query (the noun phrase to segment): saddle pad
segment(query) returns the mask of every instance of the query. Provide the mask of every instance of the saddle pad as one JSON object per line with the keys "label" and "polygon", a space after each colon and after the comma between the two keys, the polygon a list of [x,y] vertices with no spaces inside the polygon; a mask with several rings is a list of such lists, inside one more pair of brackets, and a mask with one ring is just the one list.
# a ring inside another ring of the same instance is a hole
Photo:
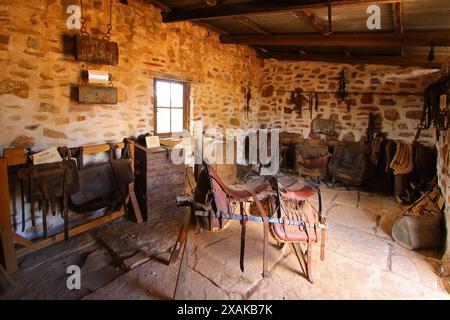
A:
{"label": "saddle pad", "polygon": [[[303,226],[286,225],[275,223],[270,223],[270,232],[272,236],[276,241],[281,242],[307,242],[308,240],[316,243],[320,241],[320,231],[312,227],[308,227],[307,229]],[[308,218],[303,221],[313,224],[318,222],[318,215],[312,207],[310,203],[306,201],[302,209],[304,215]],[[300,220],[288,214],[283,206],[281,206],[281,218],[285,219]],[[276,207],[275,204],[275,199],[273,199],[272,204],[275,212],[273,217],[277,217]]]}
{"label": "saddle pad", "polygon": [[116,191],[114,187],[115,183],[114,177],[109,163],[104,163],[102,164],[84,168],[79,171],[79,180],[80,188],[78,193],[71,195],[71,202],[75,205],[82,205],[97,199],[107,197]]}
{"label": "saddle pad", "polygon": [[27,201],[31,202],[32,199],[51,199],[63,197],[64,183],[64,178],[66,179],[67,187],[67,194],[70,195],[79,191],[78,172],[76,169],[76,164],[74,160],[65,160],[60,162],[35,165],[28,165],[20,169],[18,173],[20,179],[24,180],[25,194]]}

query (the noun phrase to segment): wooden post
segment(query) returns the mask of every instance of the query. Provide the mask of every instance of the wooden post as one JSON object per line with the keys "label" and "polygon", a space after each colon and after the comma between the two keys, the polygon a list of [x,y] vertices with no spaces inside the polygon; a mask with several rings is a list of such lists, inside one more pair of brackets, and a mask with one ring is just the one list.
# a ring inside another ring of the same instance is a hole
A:
{"label": "wooden post", "polygon": [[7,272],[12,273],[16,272],[18,269],[15,250],[14,246],[13,233],[11,226],[11,222],[9,198],[9,189],[7,164],[6,159],[0,159],[0,236],[1,240],[0,245],[0,262],[4,267]]}
{"label": "wooden post", "polygon": [[179,300],[183,298],[183,290],[186,279],[186,277],[188,266],[188,259],[192,246],[192,237],[195,233],[196,226],[197,224],[194,211],[190,208],[186,207],[186,212],[184,221],[176,244],[173,250],[171,257],[169,261],[169,265],[175,261],[178,256],[180,250],[182,249],[183,251],[173,297],[174,300]]}
{"label": "wooden post", "polygon": [[[136,197],[135,188],[135,183],[134,181],[129,184],[128,192],[129,190],[129,198],[130,202],[129,204],[132,210],[134,217],[135,223],[139,223],[143,222],[143,219],[141,211]],[[134,169],[135,159],[135,143],[134,141],[128,140],[130,144],[130,148],[131,164],[133,172],[134,172],[135,168]]]}

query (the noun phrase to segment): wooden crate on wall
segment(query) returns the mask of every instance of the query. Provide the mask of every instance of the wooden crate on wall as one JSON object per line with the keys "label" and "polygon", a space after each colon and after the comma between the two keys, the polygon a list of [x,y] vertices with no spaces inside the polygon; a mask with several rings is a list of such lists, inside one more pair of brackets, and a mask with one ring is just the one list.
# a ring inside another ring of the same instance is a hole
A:
{"label": "wooden crate on wall", "polygon": [[166,147],[148,149],[136,143],[135,154],[136,193],[140,207],[145,219],[148,221],[177,215],[181,216],[184,213],[183,208],[176,207],[176,197],[184,195],[185,175],[185,168],[184,164],[178,165],[173,163],[170,158],[171,149]]}

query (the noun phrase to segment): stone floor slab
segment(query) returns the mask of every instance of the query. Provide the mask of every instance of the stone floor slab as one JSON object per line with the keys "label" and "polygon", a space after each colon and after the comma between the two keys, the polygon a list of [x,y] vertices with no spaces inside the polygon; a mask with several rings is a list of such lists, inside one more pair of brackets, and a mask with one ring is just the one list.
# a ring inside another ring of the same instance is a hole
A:
{"label": "stone floor slab", "polygon": [[358,191],[348,190],[337,191],[336,197],[333,202],[334,204],[338,204],[347,206],[357,208],[359,199]]}
{"label": "stone floor slab", "polygon": [[375,234],[377,229],[377,221],[378,217],[376,213],[364,210],[354,207],[350,207],[342,205],[334,205],[329,211],[327,215],[327,220],[330,222],[351,228],[354,228],[368,233]]}

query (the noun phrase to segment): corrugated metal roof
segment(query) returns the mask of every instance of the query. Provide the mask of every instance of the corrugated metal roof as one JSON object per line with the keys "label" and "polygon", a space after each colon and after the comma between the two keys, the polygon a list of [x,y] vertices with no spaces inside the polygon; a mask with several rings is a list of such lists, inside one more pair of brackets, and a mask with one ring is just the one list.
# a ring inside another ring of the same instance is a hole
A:
{"label": "corrugated metal roof", "polygon": [[450,0],[404,0],[404,20],[405,30],[450,30]]}
{"label": "corrugated metal roof", "polygon": [[[403,0],[403,15],[404,31],[431,31],[438,30],[443,31],[448,30],[450,39],[450,0]],[[391,33],[395,31],[393,8],[393,4],[378,4],[381,10],[381,30],[368,30],[366,24],[370,13],[367,13],[368,4],[347,6],[334,6],[332,11],[333,21],[333,32],[338,33],[369,33],[374,32]],[[297,17],[292,11],[283,11],[263,14],[245,15],[251,20],[273,34],[315,34],[319,33],[305,19]],[[311,54],[343,54],[347,51],[354,55],[400,55],[402,48],[368,47],[310,47],[282,46],[257,46],[265,48],[271,51],[298,52],[302,50]],[[230,34],[239,35],[255,34],[258,32],[232,18],[228,17],[208,20],[203,21],[222,29]],[[204,0],[159,0],[170,7],[179,10],[187,10],[195,8],[209,8]],[[412,55],[427,56],[429,51],[429,47],[404,47],[405,56]],[[322,21],[325,27],[327,26],[328,13],[327,8],[310,9],[316,17]],[[450,48],[435,47],[435,55],[439,57],[450,56]],[[219,3],[226,6],[254,0],[224,0]]]}
{"label": "corrugated metal roof", "polygon": [[298,52],[303,51],[309,54],[344,54],[347,52],[353,55],[380,55],[393,56],[398,55],[402,52],[400,48],[385,47],[341,47],[335,46],[331,47],[317,46],[301,46],[303,47],[295,46],[269,46],[258,46],[270,51],[277,52]]}
{"label": "corrugated metal roof", "polygon": [[[163,3],[169,7],[174,9],[177,8],[185,10],[199,8],[206,8],[210,7],[206,2],[205,0],[165,0],[159,2]],[[241,3],[250,1],[254,1],[252,0],[225,0],[221,1],[217,1],[222,5],[225,5]]]}
{"label": "corrugated metal roof", "polygon": [[[403,0],[403,11],[405,31],[426,30],[450,30],[450,0]],[[333,28],[335,32],[344,33],[357,33],[376,32],[367,29],[366,22],[369,15],[366,11],[369,4],[364,5],[342,6],[337,6],[333,7]],[[279,12],[277,13],[272,13],[253,15],[248,16],[254,21],[273,33],[310,33],[315,31],[306,22],[301,19],[295,18],[293,14],[289,12]],[[162,0],[161,2],[172,8],[183,10],[187,10],[197,8],[207,8],[209,7],[204,0]],[[392,4],[378,4],[381,9],[381,16],[382,28],[379,32],[393,32],[394,26]],[[328,15],[326,8],[310,10],[326,24]],[[244,3],[253,0],[223,0],[220,5],[230,5],[240,3]],[[219,23],[225,28],[224,22]],[[234,25],[234,20],[229,22]],[[234,28],[231,24],[230,28]]]}
{"label": "corrugated metal roof", "polygon": [[[337,33],[360,33],[383,32],[390,32],[394,30],[391,6],[389,4],[379,5],[381,12],[381,30],[369,30],[367,27],[367,20],[370,15],[367,12],[368,5],[358,6],[353,7],[337,6],[332,9],[332,23],[333,31]],[[312,10],[313,13],[326,24],[328,20],[328,8],[318,9]]]}
{"label": "corrugated metal roof", "polygon": [[310,26],[305,20],[297,17],[291,12],[281,12],[279,13],[273,13],[261,15],[252,15],[248,17],[252,20],[272,33],[277,34],[304,33],[317,33],[317,31]]}
{"label": "corrugated metal roof", "polygon": [[214,26],[226,31],[231,34],[258,34],[256,31],[241,23],[232,17],[228,17],[230,18],[223,18],[211,20],[204,21]]}

